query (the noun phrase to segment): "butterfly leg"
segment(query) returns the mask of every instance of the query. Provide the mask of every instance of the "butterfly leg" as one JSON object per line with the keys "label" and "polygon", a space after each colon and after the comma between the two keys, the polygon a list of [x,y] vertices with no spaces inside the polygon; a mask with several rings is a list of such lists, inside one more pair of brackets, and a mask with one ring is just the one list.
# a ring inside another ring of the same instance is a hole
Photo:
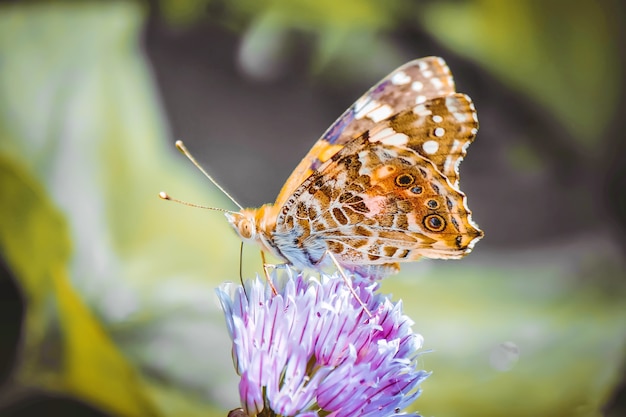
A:
{"label": "butterfly leg", "polygon": [[261,251],[261,255],[263,266],[264,273],[267,281],[272,290],[272,294],[276,295],[278,294],[277,290],[274,285],[271,279],[270,278],[269,268],[276,268],[276,265],[266,263],[265,255],[263,251]]}
{"label": "butterfly leg", "polygon": [[355,291],[352,285],[352,281],[348,278],[343,267],[339,263],[335,257],[330,251],[326,251],[326,255],[328,255],[336,267],[340,275],[341,275],[349,290],[364,310],[370,319],[373,316],[367,307]]}

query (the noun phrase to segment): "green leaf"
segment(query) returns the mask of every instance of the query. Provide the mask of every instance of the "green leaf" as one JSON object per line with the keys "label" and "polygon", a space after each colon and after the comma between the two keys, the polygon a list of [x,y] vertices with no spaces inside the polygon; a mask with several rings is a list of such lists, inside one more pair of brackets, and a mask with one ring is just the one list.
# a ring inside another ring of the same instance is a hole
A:
{"label": "green leaf", "polygon": [[[68,272],[70,249],[67,225],[62,215],[47,197],[45,191],[22,166],[0,155],[0,185],[7,203],[0,206],[0,217],[5,220],[0,224],[0,244],[8,265],[19,279],[27,309],[23,334],[23,351],[15,379],[24,386],[73,395],[109,411],[128,416],[159,416],[138,381],[138,375],[117,348],[69,283]],[[53,355],[43,349],[51,349]]]}

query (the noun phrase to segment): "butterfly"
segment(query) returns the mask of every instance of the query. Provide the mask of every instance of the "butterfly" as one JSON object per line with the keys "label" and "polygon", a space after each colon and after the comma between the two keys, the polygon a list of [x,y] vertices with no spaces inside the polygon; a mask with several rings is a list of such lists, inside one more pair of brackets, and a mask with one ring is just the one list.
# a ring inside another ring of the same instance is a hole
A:
{"label": "butterfly", "polygon": [[340,267],[363,276],[381,278],[399,271],[399,263],[426,258],[454,259],[464,257],[484,234],[472,220],[466,197],[459,189],[459,166],[478,131],[477,113],[471,100],[467,95],[456,93],[453,78],[445,61],[438,57],[427,57],[412,61],[398,68],[374,86],[345,111],[320,138],[295,169],[282,188],[274,203],[225,214],[228,220],[243,241],[256,243],[265,251],[300,269],[309,268],[320,270],[331,264],[332,257]]}

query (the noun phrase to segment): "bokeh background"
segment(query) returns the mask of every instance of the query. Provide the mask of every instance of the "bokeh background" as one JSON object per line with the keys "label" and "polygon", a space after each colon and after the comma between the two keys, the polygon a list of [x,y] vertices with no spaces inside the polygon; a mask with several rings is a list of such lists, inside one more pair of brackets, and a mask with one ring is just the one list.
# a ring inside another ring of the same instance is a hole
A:
{"label": "bokeh background", "polygon": [[[377,0],[158,0],[149,1],[32,2],[0,1],[0,416],[223,416],[238,405],[237,380],[230,356],[230,342],[213,289],[221,282],[238,280],[239,242],[221,214],[159,201],[157,194],[161,189],[187,201],[230,209],[234,206],[173,148],[175,139],[183,139],[196,158],[244,205],[255,206],[272,201],[290,172],[322,132],[364,91],[401,63],[427,55],[443,56],[453,70],[459,91],[470,94],[478,108],[481,130],[461,167],[461,182],[477,221],[487,234],[470,256],[460,261],[425,261],[403,267],[401,274],[384,281],[383,290],[402,302],[426,342],[420,365],[433,372],[413,408],[428,416],[625,416],[624,359],[626,340],[626,99],[626,7],[621,1]],[[244,275],[253,276],[261,267],[257,249],[244,249]]]}

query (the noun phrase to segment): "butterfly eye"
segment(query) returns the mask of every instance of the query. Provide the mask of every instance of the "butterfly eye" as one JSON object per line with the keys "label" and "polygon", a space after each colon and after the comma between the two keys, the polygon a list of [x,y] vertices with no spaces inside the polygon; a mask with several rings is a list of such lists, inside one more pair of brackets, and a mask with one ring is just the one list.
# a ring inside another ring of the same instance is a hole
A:
{"label": "butterfly eye", "polygon": [[436,209],[439,207],[439,203],[435,200],[431,199],[432,200],[428,200],[426,204],[430,209]]}
{"label": "butterfly eye", "polygon": [[248,219],[244,219],[239,225],[239,232],[242,238],[246,239],[250,239],[253,235],[254,231],[252,226],[249,220]]}
{"label": "butterfly eye", "polygon": [[439,232],[445,229],[446,225],[445,220],[441,216],[434,214],[425,217],[423,221],[424,226],[429,230],[435,232]]}
{"label": "butterfly eye", "polygon": [[419,186],[414,186],[416,187],[411,188],[411,192],[415,194],[421,194],[423,191],[423,187]]}
{"label": "butterfly eye", "polygon": [[410,174],[405,173],[398,175],[395,179],[395,184],[401,187],[406,187],[412,185],[415,180],[414,176]]}

